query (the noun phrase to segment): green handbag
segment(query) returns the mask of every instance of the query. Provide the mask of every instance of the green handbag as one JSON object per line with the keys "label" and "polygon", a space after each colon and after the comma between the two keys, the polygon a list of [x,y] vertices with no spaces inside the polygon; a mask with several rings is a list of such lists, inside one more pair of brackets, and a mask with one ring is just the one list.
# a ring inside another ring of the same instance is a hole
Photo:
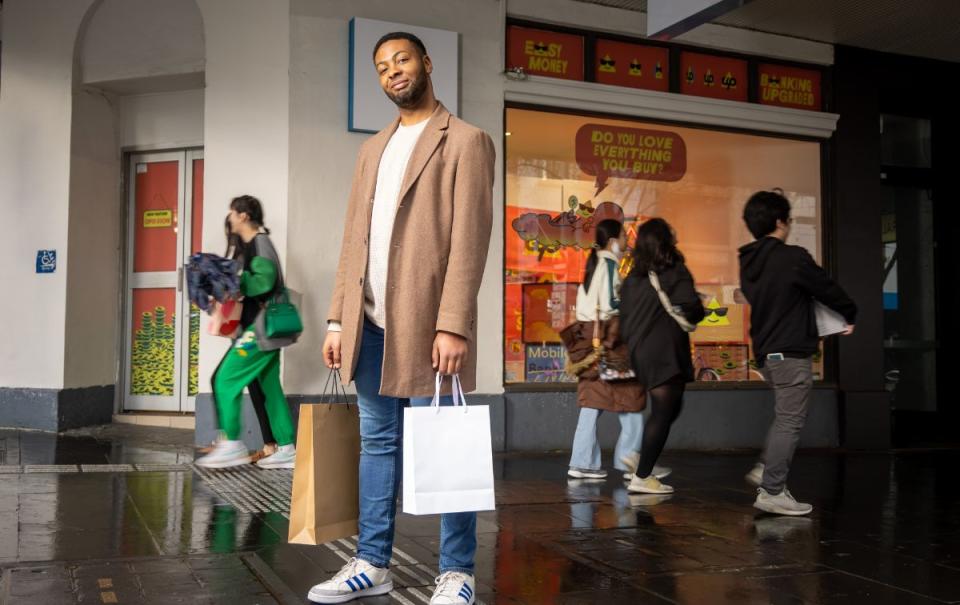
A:
{"label": "green handbag", "polygon": [[303,331],[303,324],[299,313],[295,305],[290,302],[287,290],[285,286],[274,300],[268,303],[264,310],[264,325],[267,338],[289,338],[297,336]]}

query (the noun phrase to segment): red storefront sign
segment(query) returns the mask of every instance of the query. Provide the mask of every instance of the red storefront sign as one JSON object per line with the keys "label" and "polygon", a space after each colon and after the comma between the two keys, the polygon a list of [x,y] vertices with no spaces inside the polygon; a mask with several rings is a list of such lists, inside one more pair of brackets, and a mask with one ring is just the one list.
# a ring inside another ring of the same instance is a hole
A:
{"label": "red storefront sign", "polygon": [[600,83],[661,91],[665,92],[669,90],[669,49],[601,39],[596,42],[596,63],[595,67],[596,81]]}
{"label": "red storefront sign", "polygon": [[537,75],[574,80],[584,80],[584,40],[582,36],[516,26],[510,26],[507,35],[507,69],[520,67],[527,75]]}
{"label": "red storefront sign", "polygon": [[759,79],[759,100],[761,104],[775,105],[794,108],[818,111],[821,109],[821,73],[816,70],[796,68],[772,64],[761,64],[758,69]]}
{"label": "red storefront sign", "polygon": [[748,101],[748,63],[744,60],[682,51],[680,68],[681,92],[685,94],[744,102]]}

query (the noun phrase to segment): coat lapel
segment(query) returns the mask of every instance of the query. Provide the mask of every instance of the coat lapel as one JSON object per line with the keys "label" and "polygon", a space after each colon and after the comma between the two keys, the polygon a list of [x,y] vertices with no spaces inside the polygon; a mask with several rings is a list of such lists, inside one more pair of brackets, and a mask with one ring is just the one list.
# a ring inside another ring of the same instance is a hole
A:
{"label": "coat lapel", "polygon": [[427,163],[445,136],[451,114],[440,102],[416,144],[411,154],[397,200],[397,204],[400,204],[410,189],[419,177]]}

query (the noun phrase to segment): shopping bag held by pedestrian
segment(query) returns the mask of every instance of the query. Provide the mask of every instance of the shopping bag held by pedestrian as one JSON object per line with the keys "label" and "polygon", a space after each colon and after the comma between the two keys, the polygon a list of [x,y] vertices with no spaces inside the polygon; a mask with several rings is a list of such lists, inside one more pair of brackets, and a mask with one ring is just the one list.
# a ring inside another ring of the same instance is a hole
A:
{"label": "shopping bag held by pedestrian", "polygon": [[442,376],[437,373],[435,394],[431,406],[404,408],[403,449],[403,512],[416,515],[491,510],[495,508],[491,433],[489,407],[485,405],[467,406],[458,375],[452,375],[453,406],[439,406]]}
{"label": "shopping bag held by pedestrian", "polygon": [[324,390],[323,403],[300,405],[296,456],[292,490],[288,538],[289,543],[316,545],[355,535],[358,531],[359,501],[358,475],[360,448],[359,415],[357,406],[346,403],[346,396],[342,389],[339,371],[330,372]]}
{"label": "shopping bag held by pedestrian", "polygon": [[211,310],[212,311],[208,325],[208,333],[212,335],[230,338],[234,338],[236,336],[240,326],[242,307],[241,301],[234,299],[227,299],[221,303],[214,300]]}

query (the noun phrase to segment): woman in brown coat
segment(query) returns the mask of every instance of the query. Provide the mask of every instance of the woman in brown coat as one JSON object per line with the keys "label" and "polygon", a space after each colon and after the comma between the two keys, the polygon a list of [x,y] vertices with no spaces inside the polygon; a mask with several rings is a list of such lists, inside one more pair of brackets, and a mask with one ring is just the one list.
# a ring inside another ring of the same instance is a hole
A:
{"label": "woman in brown coat", "polygon": [[[597,421],[604,410],[617,413],[622,428],[615,448],[614,466],[628,477],[634,472],[643,433],[643,411],[645,404],[644,387],[638,381],[610,382],[602,381],[595,366],[580,374],[578,385],[578,403],[581,408],[573,444],[568,476],[575,479],[604,479],[608,473],[602,467],[601,452],[596,433]],[[605,345],[615,349],[619,348],[626,359],[625,348],[618,339],[619,293],[621,280],[618,270],[619,262],[626,245],[626,234],[621,223],[615,220],[604,220],[597,224],[595,243],[586,264],[585,278],[578,290],[576,313],[580,328],[588,332],[578,340],[583,343],[591,341],[594,322],[600,320],[604,332],[601,336]],[[658,469],[664,476],[669,473],[669,469]]]}

